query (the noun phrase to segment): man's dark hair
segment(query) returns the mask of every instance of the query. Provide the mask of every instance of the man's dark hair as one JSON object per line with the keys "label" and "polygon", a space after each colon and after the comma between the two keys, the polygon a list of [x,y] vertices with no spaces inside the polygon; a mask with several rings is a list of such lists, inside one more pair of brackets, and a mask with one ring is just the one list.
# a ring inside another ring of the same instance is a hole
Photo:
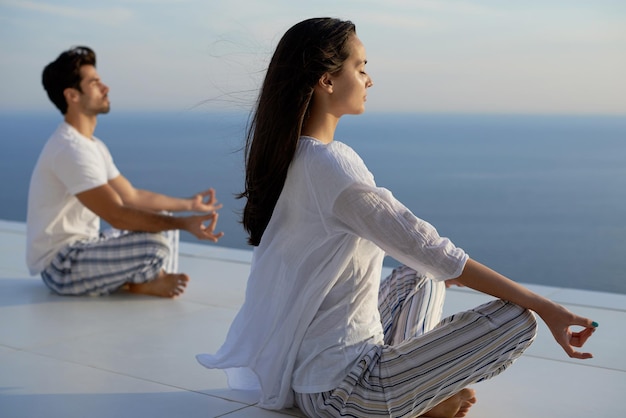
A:
{"label": "man's dark hair", "polygon": [[43,71],[42,78],[42,83],[50,99],[64,116],[67,111],[68,105],[63,93],[66,88],[74,88],[81,91],[80,85],[81,79],[80,72],[80,68],[85,65],[89,65],[96,66],[96,56],[93,50],[84,46],[77,46],[60,54],[58,58],[46,66]]}

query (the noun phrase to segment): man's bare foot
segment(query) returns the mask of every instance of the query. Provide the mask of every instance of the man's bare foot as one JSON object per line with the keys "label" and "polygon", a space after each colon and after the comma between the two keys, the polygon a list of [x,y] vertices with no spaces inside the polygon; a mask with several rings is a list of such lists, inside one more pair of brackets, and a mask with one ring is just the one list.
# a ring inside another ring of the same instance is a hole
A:
{"label": "man's bare foot", "polygon": [[185,274],[169,274],[162,271],[156,279],[148,282],[128,285],[128,290],[133,293],[143,294],[162,297],[173,298],[182,294],[190,278]]}
{"label": "man's bare foot", "polygon": [[469,411],[471,407],[476,401],[475,392],[473,389],[466,388],[442,402],[420,417],[441,418],[449,418],[464,417]]}

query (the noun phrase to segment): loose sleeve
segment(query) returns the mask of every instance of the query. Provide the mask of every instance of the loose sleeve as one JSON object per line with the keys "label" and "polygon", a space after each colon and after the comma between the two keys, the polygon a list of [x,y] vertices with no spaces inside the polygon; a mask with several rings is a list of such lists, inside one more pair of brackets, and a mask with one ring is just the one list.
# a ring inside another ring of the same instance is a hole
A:
{"label": "loose sleeve", "polygon": [[459,277],[469,256],[461,249],[457,247],[447,238],[441,237],[433,226],[417,217],[396,199],[388,190],[361,183],[355,183],[344,189],[337,197],[333,206],[333,214],[349,232],[375,243],[389,255],[404,264],[437,280],[444,280]]}

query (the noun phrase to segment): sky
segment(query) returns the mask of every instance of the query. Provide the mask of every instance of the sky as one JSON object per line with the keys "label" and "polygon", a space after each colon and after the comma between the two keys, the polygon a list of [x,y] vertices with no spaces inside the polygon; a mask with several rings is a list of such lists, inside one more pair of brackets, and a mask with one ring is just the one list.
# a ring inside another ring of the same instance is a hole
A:
{"label": "sky", "polygon": [[71,46],[86,45],[96,50],[98,72],[109,88],[113,111],[249,110],[255,101],[268,61],[280,37],[294,24],[309,17],[329,16],[353,21],[368,53],[368,72],[375,82],[368,94],[367,111],[440,113],[593,114],[626,115],[626,0],[503,1],[499,0],[307,0],[113,0],[88,2],[83,0],[0,0],[0,112],[54,110],[40,83],[42,68]]}

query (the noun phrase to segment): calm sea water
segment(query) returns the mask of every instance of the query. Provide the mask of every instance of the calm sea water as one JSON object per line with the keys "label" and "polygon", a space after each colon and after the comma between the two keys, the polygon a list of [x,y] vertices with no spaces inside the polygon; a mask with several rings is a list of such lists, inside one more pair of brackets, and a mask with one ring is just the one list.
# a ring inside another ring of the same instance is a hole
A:
{"label": "calm sea water", "polygon": [[[626,117],[511,116],[367,114],[342,119],[336,138],[350,145],[361,155],[381,186],[387,187],[418,216],[435,225],[441,234],[449,237],[473,257],[518,281],[548,285],[626,293]],[[243,167],[242,145],[247,115],[190,112],[145,114],[113,112],[100,118],[96,134],[108,144],[121,171],[135,186],[178,196],[186,196],[213,186],[225,207],[220,213],[219,229],[226,233],[220,244],[228,247],[248,248],[238,218],[243,202],[233,198],[242,189]],[[42,145],[61,119],[53,111],[39,114],[0,114],[0,169],[1,219],[25,221],[28,178]],[[183,233],[183,240],[196,241],[192,236]]]}

